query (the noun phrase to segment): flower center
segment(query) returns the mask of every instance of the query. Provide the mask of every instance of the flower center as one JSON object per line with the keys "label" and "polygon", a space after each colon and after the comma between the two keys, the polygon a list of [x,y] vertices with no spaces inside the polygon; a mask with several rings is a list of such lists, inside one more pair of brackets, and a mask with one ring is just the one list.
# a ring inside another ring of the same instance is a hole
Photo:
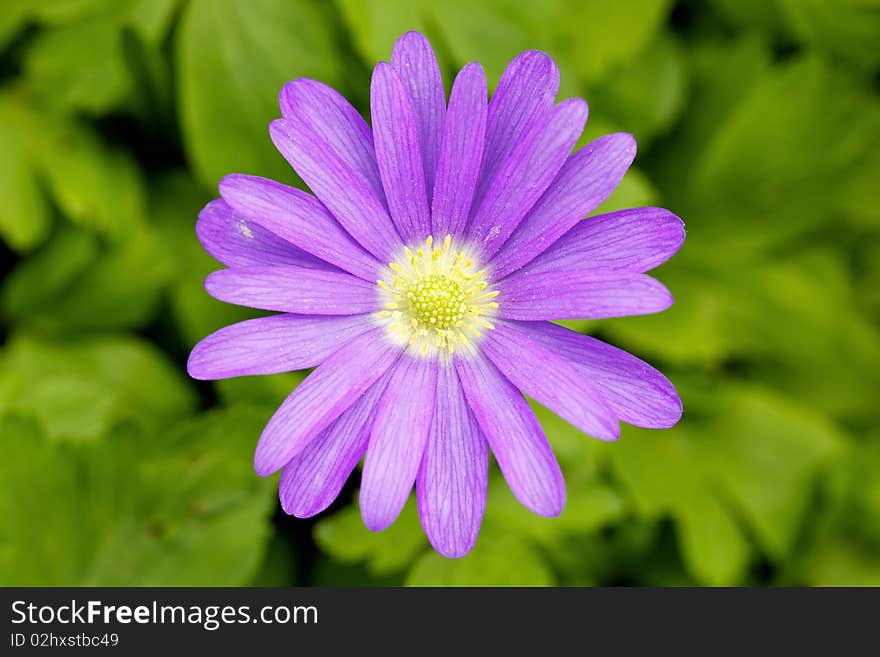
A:
{"label": "flower center", "polygon": [[466,296],[461,284],[443,274],[432,274],[411,284],[404,284],[405,296],[411,314],[418,324],[441,330],[449,330],[458,325],[464,317],[468,307],[464,302]]}
{"label": "flower center", "polygon": [[483,330],[495,328],[487,318],[494,316],[498,304],[494,299],[499,292],[487,290],[486,271],[478,269],[473,258],[465,248],[453,246],[451,236],[447,235],[441,246],[435,246],[432,237],[428,236],[423,245],[411,249],[405,246],[400,256],[389,264],[384,279],[377,281],[385,309],[376,314],[394,339],[413,348],[413,352],[426,356],[437,356],[454,353],[457,348],[471,348],[474,340],[480,338]]}

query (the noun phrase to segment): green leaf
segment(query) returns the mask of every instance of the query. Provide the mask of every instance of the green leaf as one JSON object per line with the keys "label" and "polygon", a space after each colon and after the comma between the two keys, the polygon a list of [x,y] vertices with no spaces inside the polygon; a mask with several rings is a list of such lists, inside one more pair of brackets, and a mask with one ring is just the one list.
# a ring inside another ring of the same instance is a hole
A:
{"label": "green leaf", "polygon": [[530,404],[551,444],[565,476],[568,495],[565,508],[560,516],[553,518],[539,516],[526,509],[514,497],[499,471],[493,469],[489,487],[487,518],[506,532],[516,532],[527,538],[536,540],[549,549],[565,536],[588,534],[621,519],[625,509],[621,496],[606,485],[603,473],[611,445],[591,438],[550,411],[530,400]]}
{"label": "green leaf", "polygon": [[587,82],[595,82],[603,79],[630,62],[650,43],[670,11],[672,2],[665,0],[627,0],[612,2],[583,2],[579,0],[563,0],[564,11],[559,19],[560,38],[565,45],[566,58],[575,66],[578,74]]}
{"label": "green leaf", "polygon": [[187,351],[210,333],[227,325],[260,315],[258,311],[221,302],[211,297],[204,289],[204,280],[208,274],[224,267],[206,252],[197,238],[195,227],[199,212],[209,199],[205,194],[185,172],[174,171],[154,179],[150,191],[150,216],[161,236],[165,249],[175,264],[171,286],[169,291],[171,316],[182,339],[182,349]]}
{"label": "green leaf", "polygon": [[802,42],[828,52],[849,62],[871,69],[880,65],[880,49],[877,45],[880,41],[880,3],[875,0],[838,0],[834,2],[827,0],[777,0],[781,13],[787,20],[792,30]]}
{"label": "green leaf", "polygon": [[817,586],[850,587],[858,586],[875,587],[880,586],[880,563],[877,546],[860,544],[847,537],[832,537],[810,548],[798,562],[798,583],[802,585]]}
{"label": "green leaf", "polygon": [[410,500],[393,525],[381,532],[375,534],[365,527],[356,504],[350,505],[318,523],[315,528],[314,537],[321,549],[340,562],[346,563],[367,562],[367,568],[370,573],[378,576],[390,574],[405,569],[417,554],[424,550],[427,542],[420,525],[414,500]]}
{"label": "green leaf", "polygon": [[859,440],[848,444],[844,455],[835,462],[833,467],[827,474],[827,493],[830,503],[826,505],[824,517],[817,523],[819,535],[825,529],[837,530],[849,537],[856,543],[880,545],[880,480],[875,475],[880,465],[880,433],[875,429],[860,436]]}
{"label": "green leaf", "polygon": [[34,255],[19,262],[4,282],[0,296],[0,307],[5,318],[18,318],[30,316],[47,310],[47,306],[58,300],[74,279],[82,275],[98,256],[99,246],[97,238],[91,233],[68,226],[61,226],[52,239]]}
{"label": "green leaf", "polygon": [[864,268],[857,282],[857,288],[856,292],[857,298],[861,299],[876,323],[880,322],[880,234],[866,241],[865,247]]}
{"label": "green leaf", "polygon": [[428,30],[427,19],[428,4],[423,0],[387,0],[380,2],[373,0],[336,0],[347,27],[354,39],[354,44],[368,65],[388,59],[394,42],[406,31],[413,30],[424,32]]}
{"label": "green leaf", "polygon": [[0,5],[0,51],[5,50],[6,46],[14,39],[23,27],[27,24],[28,16],[28,7],[25,0],[8,0]]}
{"label": "green leaf", "polygon": [[[854,296],[847,266],[833,249],[816,248],[764,263],[735,264],[724,260],[714,266],[697,266],[679,260],[679,256],[659,270],[658,278],[669,287],[677,302],[662,314],[613,320],[601,325],[618,343],[642,354],[653,354],[678,363],[720,366],[725,359],[737,358],[751,364],[753,377],[805,400],[814,406],[840,415],[874,413],[876,408],[873,392],[880,383],[880,332],[859,310],[860,300]],[[692,248],[690,233],[683,250]]]}
{"label": "green leaf", "polygon": [[338,587],[369,587],[392,586],[398,587],[402,585],[402,577],[400,573],[378,576],[370,572],[365,563],[342,563],[325,556],[319,553],[310,569],[310,574],[307,584],[311,586]]}
{"label": "green leaf", "polygon": [[106,111],[120,104],[128,89],[128,81],[122,59],[114,54],[118,47],[118,34],[114,18],[99,15],[80,22],[41,32],[30,45],[25,62],[25,73],[29,83],[33,86],[38,94],[57,103],[57,107],[65,111],[80,109],[95,114]]}
{"label": "green leaf", "polygon": [[34,3],[29,0],[13,0],[13,3],[18,2],[29,5],[29,15],[39,22],[49,25],[59,25],[105,12],[117,0],[43,0],[38,3]]}
{"label": "green leaf", "polygon": [[857,170],[880,126],[880,106],[863,81],[812,56],[802,56],[775,67],[740,92],[740,99],[726,115],[714,116],[706,134],[702,134],[703,151],[686,162],[682,153],[674,163],[664,162],[663,167],[679,165],[677,183],[671,183],[672,197],[695,238],[687,250],[687,258],[719,259],[718,244],[724,244],[723,257],[741,257],[767,249],[819,225],[836,205],[838,189]]}
{"label": "green leaf", "polygon": [[171,280],[174,264],[155,232],[143,225],[125,243],[100,247],[97,240],[85,231],[72,229],[63,230],[40,252],[16,267],[3,289],[2,307],[5,314],[19,325],[36,328],[43,332],[64,335],[101,329],[135,328],[143,326],[153,317],[164,288]]}
{"label": "green leaf", "polygon": [[621,130],[633,133],[642,149],[653,139],[671,127],[684,107],[687,80],[684,55],[678,42],[664,33],[652,42],[639,57],[628,66],[591,91],[589,98],[593,110],[612,117]]}
{"label": "green leaf", "polygon": [[[124,4],[118,0],[42,0],[38,3],[31,0],[5,0],[0,6],[0,48],[4,47],[28,22],[36,22],[48,25],[60,25],[77,20],[87,18]],[[146,0],[140,0],[139,4],[151,4]]]}
{"label": "green leaf", "polygon": [[[0,439],[6,457],[0,465],[0,477],[4,490],[22,493],[0,499],[4,519],[0,555],[0,581],[9,584],[110,586],[117,585],[165,586],[234,585],[249,582],[261,560],[268,536],[270,510],[274,507],[270,481],[257,478],[250,467],[253,442],[266,418],[260,413],[241,407],[201,416],[167,432],[149,436],[124,426],[114,428],[101,442],[74,445],[49,441],[34,423],[13,417],[0,420]],[[43,476],[32,477],[35,465]]]}
{"label": "green leaf", "polygon": [[721,15],[725,21],[738,28],[754,32],[758,31],[775,36],[781,36],[784,31],[783,20],[778,1],[773,0],[712,0],[712,4]]}
{"label": "green leaf", "polygon": [[174,108],[172,66],[164,51],[150,44],[136,29],[126,26],[121,33],[121,46],[124,62],[128,73],[132,80],[130,91],[129,106],[143,128],[146,138],[152,141],[159,141],[163,135],[176,134],[177,130]]}
{"label": "green leaf", "polygon": [[880,130],[878,130],[867,145],[867,152],[864,158],[860,160],[860,164],[840,186],[838,200],[838,209],[847,216],[855,227],[866,229],[875,233],[880,233],[880,204],[875,203],[875,193],[876,182],[880,177]]}
{"label": "green leaf", "polygon": [[[589,82],[598,81],[632,60],[653,38],[670,7],[669,0],[630,0],[600,3],[586,3],[575,0],[555,0],[539,3],[525,3],[518,0],[494,0],[478,3],[461,0],[433,3],[422,0],[383,2],[376,0],[339,0],[340,10],[367,65],[389,58],[394,41],[404,32],[412,29],[427,32],[441,54],[448,54],[458,67],[476,59],[485,67],[490,89],[494,88],[507,62],[524,50],[539,49],[546,51],[556,59],[562,71],[562,96],[579,94],[578,80]],[[445,71],[450,80],[455,71]]]}
{"label": "green leaf", "polygon": [[40,137],[39,164],[56,201],[67,218],[84,227],[100,232],[117,241],[126,239],[135,227],[144,221],[145,203],[144,185],[138,165],[130,153],[102,142],[95,133],[81,125],[58,117],[44,116],[40,121],[49,121]]}
{"label": "green leaf", "polygon": [[769,47],[760,38],[749,36],[735,41],[720,41],[715,37],[689,41],[686,51],[689,73],[689,94],[684,113],[673,132],[653,153],[649,175],[670,198],[671,208],[680,209],[689,195],[689,177],[696,175],[696,165],[719,128],[738,107],[749,90],[767,76],[772,57]]}
{"label": "green leaf", "polygon": [[485,527],[475,548],[466,556],[460,559],[448,559],[435,552],[426,553],[417,560],[406,579],[407,586],[554,586],[555,578],[535,548],[525,538],[493,532],[489,527]]}
{"label": "green leaf", "polygon": [[258,478],[252,471],[252,453],[255,442],[267,418],[263,412],[237,407],[204,415],[183,423],[153,445],[153,459],[141,459],[144,436],[119,445],[119,459],[126,455],[132,463],[137,484],[133,489],[132,508],[117,508],[112,523],[101,522],[99,526],[116,528],[114,532],[103,541],[87,574],[86,581],[91,584],[125,583],[137,585],[234,585],[249,581],[260,563],[269,534],[269,518],[277,503],[273,491],[276,481]]}
{"label": "green leaf", "polygon": [[842,437],[818,414],[758,387],[717,386],[702,404],[688,398],[686,387],[682,390],[688,417],[675,428],[660,433],[628,428],[619,444],[610,453],[614,471],[632,494],[638,509],[649,515],[670,514],[677,522],[682,552],[692,574],[705,583],[719,586],[741,582],[752,553],[745,531],[754,536],[762,552],[775,563],[787,559],[809,507],[811,488],[819,468],[831,461]]}
{"label": "green leaf", "polygon": [[252,404],[276,409],[307,376],[308,371],[298,371],[271,375],[237,377],[215,381],[215,385],[220,398],[226,403],[231,404],[244,401]]}
{"label": "green leaf", "polygon": [[[470,61],[479,61],[485,70],[490,90],[495,87],[507,63],[521,52],[528,49],[542,49],[558,59],[563,54],[556,45],[559,23],[554,20],[561,8],[561,3],[557,1],[540,4],[518,2],[514,0],[491,0],[487,2],[475,3],[464,0],[453,0],[447,3],[430,3],[429,24],[436,24],[441,32],[440,42],[446,44],[455,63],[459,67]],[[573,92],[576,77],[563,75],[564,92]],[[564,72],[572,72],[567,61],[559,61],[560,66]]]}
{"label": "green leaf", "polygon": [[672,512],[677,525],[681,555],[692,575],[704,584],[712,586],[731,585],[742,580],[750,558],[750,549],[746,539],[730,511],[719,498],[711,495],[703,488],[688,489],[683,486],[682,492],[686,491],[693,497],[688,502],[677,505]]}
{"label": "green leaf", "polygon": [[34,129],[33,118],[28,111],[9,94],[0,94],[0,122],[4,127],[0,134],[0,195],[4,200],[0,207],[0,237],[15,251],[28,251],[39,245],[49,232],[51,215],[47,201],[38,182],[34,160],[34,145],[29,136]]}
{"label": "green leaf", "polygon": [[877,586],[880,580],[880,482],[876,474],[880,464],[880,433],[875,429],[863,432],[857,441],[850,442],[842,457],[837,459],[826,476],[823,503],[817,508],[814,520],[807,528],[807,536],[795,559],[788,566],[785,573],[785,583],[819,586]]}
{"label": "green leaf", "polygon": [[339,80],[340,71],[323,7],[312,0],[257,0],[245,6],[235,0],[195,0],[187,5],[178,31],[176,67],[178,78],[179,109],[187,154],[196,177],[206,188],[214,188],[220,178],[231,172],[246,172],[289,182],[295,179],[290,167],[272,145],[267,130],[268,123],[281,115],[276,100],[283,83],[298,77],[311,77],[332,85]]}
{"label": "green leaf", "polygon": [[66,112],[80,110],[90,114],[105,113],[122,105],[130,92],[132,84],[123,54],[121,36],[123,29],[130,27],[154,44],[158,43],[168,28],[177,0],[121,0],[100,3],[97,11],[86,13],[81,17],[40,32],[28,46],[24,62],[25,75],[28,83],[35,92],[55,109]]}
{"label": "green leaf", "polygon": [[583,536],[620,521],[626,509],[622,496],[612,488],[594,481],[586,482],[569,468],[565,468],[566,487],[568,491],[565,509],[560,516],[553,518],[539,516],[524,508],[510,491],[505,481],[499,477],[493,478],[490,485],[487,515],[492,526],[509,533],[534,541],[550,551],[557,550],[564,546],[564,538],[574,536]]}
{"label": "green leaf", "polygon": [[[427,34],[441,59],[446,55],[453,60],[443,73],[450,81],[456,73],[451,67],[478,60],[486,71],[489,88],[494,88],[507,62],[527,48],[539,48],[554,51],[553,40],[554,18],[560,9],[559,1],[546,3],[542,6],[510,0],[492,0],[476,4],[462,0],[434,3],[423,0],[394,0],[390,2],[375,0],[338,0],[341,11],[367,66],[389,58],[395,41],[407,30],[417,30]],[[564,84],[571,85],[574,79],[566,79]]]}
{"label": "green leaf", "polygon": [[3,132],[5,147],[0,157],[0,171],[8,174],[1,177],[0,190],[8,193],[9,202],[0,213],[0,233],[16,250],[28,250],[39,244],[49,232],[49,208],[42,190],[45,186],[63,215],[72,222],[117,241],[125,240],[143,221],[145,201],[144,185],[138,165],[129,152],[103,142],[96,133],[85,125],[55,112],[45,112],[24,97],[7,93],[0,95],[0,119],[7,121],[10,129]]}
{"label": "green leaf", "polygon": [[[73,461],[75,451],[72,445],[59,445],[49,441],[36,421],[23,418],[2,416],[0,420],[0,442],[4,455],[0,462],[0,484],[4,493],[0,498],[0,512],[5,520],[0,525],[0,584],[5,586],[22,585],[62,585],[77,582],[81,576],[80,566],[83,550],[78,544],[81,526],[80,508],[73,496],[77,489],[78,473]],[[45,531],[48,526],[53,527],[51,532]]]}
{"label": "green leaf", "polygon": [[19,334],[10,338],[1,355],[0,388],[7,390],[0,412],[16,412],[34,415],[42,421],[50,438],[82,441],[96,438],[121,419],[132,418],[148,429],[156,429],[191,412],[195,401],[193,393],[178,367],[170,363],[153,345],[134,337],[97,337],[74,341],[54,342]]}
{"label": "green leaf", "polygon": [[109,250],[68,291],[67,296],[56,305],[51,315],[52,322],[67,326],[68,330],[82,330],[132,328],[144,326],[154,315],[164,288],[171,278],[174,264],[164,249],[155,231],[141,228],[125,244]]}

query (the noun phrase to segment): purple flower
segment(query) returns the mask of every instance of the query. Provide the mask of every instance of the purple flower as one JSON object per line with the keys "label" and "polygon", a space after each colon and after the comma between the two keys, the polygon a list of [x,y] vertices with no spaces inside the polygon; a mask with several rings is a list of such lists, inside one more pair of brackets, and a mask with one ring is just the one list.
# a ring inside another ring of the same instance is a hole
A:
{"label": "purple flower", "polygon": [[221,198],[206,205],[196,228],[204,248],[228,268],[209,275],[204,286],[211,295],[226,302],[282,313],[229,326],[205,338],[189,355],[188,373],[201,380],[316,368],[273,415],[256,446],[255,469],[262,476],[283,469],[278,489],[286,513],[307,518],[328,507],[364,454],[359,506],[366,526],[377,532],[394,522],[415,484],[421,522],[435,550],[449,557],[463,556],[474,546],[485,509],[490,448],[513,493],[525,507],[546,517],[560,514],[566,497],[563,475],[523,392],[586,433],[602,440],[616,440],[621,420],[641,427],[666,428],[680,419],[681,402],[671,382],[646,363],[608,344],[549,322],[557,319],[618,317],[663,311],[673,300],[663,285],[643,273],[667,260],[684,242],[683,222],[665,209],[639,208],[583,219],[612,192],[633,160],[637,147],[628,133],[603,136],[571,155],[587,119],[587,104],[579,98],[554,104],[559,81],[557,65],[544,52],[526,51],[510,62],[489,102],[481,65],[471,62],[457,75],[447,104],[437,61],[426,37],[411,31],[397,41],[390,62],[375,67],[371,87],[372,129],[341,95],[315,80],[297,79],[285,85],[280,95],[281,118],[270,123],[270,138],[315,195],[255,176],[231,175],[219,182]]}

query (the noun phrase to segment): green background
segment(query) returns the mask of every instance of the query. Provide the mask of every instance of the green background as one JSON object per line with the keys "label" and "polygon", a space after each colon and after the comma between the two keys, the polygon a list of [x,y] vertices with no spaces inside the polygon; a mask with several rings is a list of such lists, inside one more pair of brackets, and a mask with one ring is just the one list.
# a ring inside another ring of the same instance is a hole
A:
{"label": "green background", "polygon": [[[880,3],[876,0],[548,1],[308,0],[3,0],[0,14],[0,583],[29,585],[550,584],[729,585],[733,584],[880,585],[880,205],[875,197],[880,183]],[[620,442],[607,445],[586,437],[545,411],[537,409],[566,474],[570,500],[560,519],[538,518],[519,506],[495,471],[479,545],[465,560],[446,560],[430,550],[411,503],[393,527],[375,536],[362,526],[356,506],[356,475],[331,510],[308,522],[283,516],[274,493],[278,478],[261,479],[252,472],[252,451],[262,426],[301,374],[197,383],[183,369],[189,349],[211,331],[251,315],[207,297],[201,280],[219,265],[202,251],[193,231],[197,214],[225,173],[245,172],[301,185],[267,138],[281,83],[301,75],[322,79],[366,109],[371,67],[406,29],[421,29],[433,40],[448,81],[468,60],[482,60],[493,86],[507,60],[523,49],[544,48],[560,62],[563,96],[585,96],[591,107],[586,140],[616,130],[631,131],[640,143],[635,166],[601,210],[650,204],[671,208],[685,220],[689,238],[680,253],[656,273],[678,299],[671,310],[658,315],[576,324],[650,361],[673,379],[685,403],[684,420],[668,432],[625,428]]]}

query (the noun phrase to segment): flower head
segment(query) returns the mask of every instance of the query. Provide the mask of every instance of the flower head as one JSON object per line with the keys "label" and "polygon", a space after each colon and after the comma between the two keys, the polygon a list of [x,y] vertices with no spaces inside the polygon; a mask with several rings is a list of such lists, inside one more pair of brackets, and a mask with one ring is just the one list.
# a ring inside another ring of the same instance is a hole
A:
{"label": "flower head", "polygon": [[296,79],[283,87],[280,98],[282,118],[270,124],[271,139],[314,194],[254,176],[231,175],[220,181],[221,198],[206,205],[196,228],[205,249],[227,267],[207,277],[206,291],[223,301],[281,313],[222,328],[194,347],[187,366],[192,377],[209,379],[317,368],[289,396],[267,424],[256,449],[255,468],[263,476],[283,469],[279,489],[284,510],[304,518],[326,509],[365,454],[359,503],[366,526],[381,531],[395,520],[415,484],[420,518],[433,547],[446,556],[463,556],[474,546],[485,509],[490,448],[514,495],[532,512],[558,516],[565,503],[564,481],[553,452],[523,392],[593,437],[616,440],[620,421],[651,428],[671,427],[681,416],[681,403],[670,381],[646,363],[603,342],[549,322],[558,319],[614,317],[662,311],[673,302],[668,290],[644,273],[669,258],[685,240],[682,221],[659,207],[627,210],[583,219],[613,191],[635,156],[635,141],[625,133],[606,135],[571,154],[587,119],[587,105],[578,98],[555,103],[559,79],[553,59],[538,51],[523,52],[509,64],[489,102],[483,68],[472,62],[457,74],[447,104],[437,61],[427,39],[413,31],[399,38],[389,62],[376,65],[371,86],[371,126],[334,90],[314,80]]}

